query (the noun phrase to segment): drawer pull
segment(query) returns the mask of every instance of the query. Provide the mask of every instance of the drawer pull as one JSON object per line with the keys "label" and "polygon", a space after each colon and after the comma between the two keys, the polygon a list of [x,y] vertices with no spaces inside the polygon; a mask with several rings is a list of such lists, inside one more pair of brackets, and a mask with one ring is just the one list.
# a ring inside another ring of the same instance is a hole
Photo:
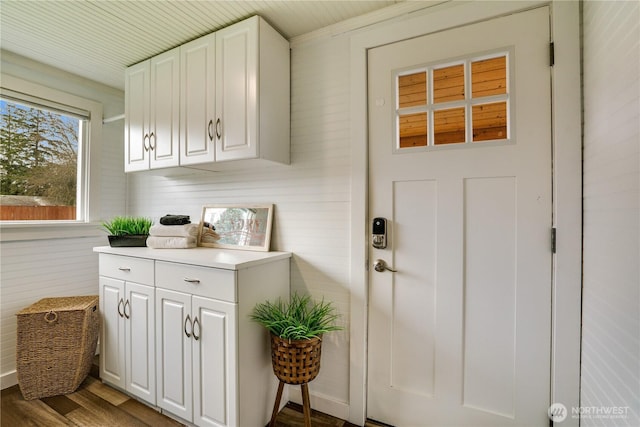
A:
{"label": "drawer pull", "polygon": [[127,267],[119,267],[118,269],[121,271],[126,272],[130,272],[131,270],[131,268]]}
{"label": "drawer pull", "polygon": [[187,322],[190,324],[191,332],[193,332],[193,325],[189,314],[187,316],[184,323],[184,331],[187,338],[191,338],[191,333],[187,331]]}
{"label": "drawer pull", "polygon": [[197,279],[184,278],[183,280],[188,283],[190,283],[199,284],[201,280]]}

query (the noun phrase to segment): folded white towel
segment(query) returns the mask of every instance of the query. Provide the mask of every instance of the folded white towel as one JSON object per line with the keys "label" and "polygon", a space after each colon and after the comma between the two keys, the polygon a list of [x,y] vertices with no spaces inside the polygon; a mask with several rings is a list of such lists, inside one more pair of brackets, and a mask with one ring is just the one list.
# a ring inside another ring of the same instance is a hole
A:
{"label": "folded white towel", "polygon": [[194,248],[197,246],[196,237],[176,237],[154,236],[149,236],[146,243],[148,247],[158,249],[179,249]]}
{"label": "folded white towel", "polygon": [[170,225],[155,224],[150,227],[149,234],[152,236],[175,237],[197,237],[198,233],[198,224]]}

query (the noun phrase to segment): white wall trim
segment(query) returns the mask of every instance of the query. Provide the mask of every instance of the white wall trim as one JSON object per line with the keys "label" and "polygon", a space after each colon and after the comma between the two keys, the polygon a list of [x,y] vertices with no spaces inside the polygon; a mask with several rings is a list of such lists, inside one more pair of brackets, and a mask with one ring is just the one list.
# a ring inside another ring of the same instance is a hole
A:
{"label": "white wall trim", "polygon": [[[313,392],[313,383],[309,383],[310,401],[310,405],[313,409],[336,417],[342,419],[346,419],[349,415],[349,406],[347,402],[343,402],[318,392]],[[294,385],[287,385],[286,389],[288,389],[289,395],[289,401],[302,405],[301,387]]]}
{"label": "white wall trim", "polygon": [[423,0],[417,1],[402,2],[358,16],[321,28],[317,30],[294,37],[290,39],[290,47],[293,49],[301,45],[307,44],[311,42],[325,40],[329,37],[334,37],[357,30],[376,25],[386,21],[398,19],[405,15],[429,8],[438,4],[448,2],[453,0]]}
{"label": "white wall trim", "polygon": [[[552,34],[555,50],[555,64],[552,70],[552,105],[554,176],[554,225],[557,229],[554,276],[552,294],[552,381],[551,400],[565,405],[569,411],[580,404],[580,357],[581,335],[582,267],[582,164],[581,93],[580,20],[579,1],[553,1],[552,6]],[[579,420],[568,417],[562,424],[574,427],[579,426]]]}
{"label": "white wall trim", "polygon": [[[552,400],[564,403],[568,408],[577,404],[579,396],[580,303],[581,293],[581,141],[579,73],[580,61],[578,0],[567,1],[477,2],[457,2],[441,4],[414,13],[405,19],[375,26],[352,36],[350,72],[351,86],[351,178],[351,270],[350,409],[348,421],[362,426],[366,418],[366,406],[368,282],[367,264],[368,238],[367,160],[368,156],[367,123],[367,50],[385,44],[440,31],[548,4],[552,5],[552,31],[556,48],[556,65],[553,71],[553,90],[554,190],[554,219],[558,229],[558,242],[555,260],[553,299],[552,364]],[[568,425],[577,425],[577,420],[570,420]]]}
{"label": "white wall trim", "polygon": [[0,379],[0,388],[3,390],[9,387],[11,387],[17,384],[18,384],[17,375],[17,371],[15,370],[11,370],[13,371],[6,372],[1,374]]}

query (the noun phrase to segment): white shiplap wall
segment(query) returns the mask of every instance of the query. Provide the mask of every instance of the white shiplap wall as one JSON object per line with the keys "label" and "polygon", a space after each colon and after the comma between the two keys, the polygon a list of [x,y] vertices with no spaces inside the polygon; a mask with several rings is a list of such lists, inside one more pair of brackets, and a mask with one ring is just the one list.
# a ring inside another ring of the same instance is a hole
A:
{"label": "white shiplap wall", "polygon": [[620,407],[623,415],[615,419],[586,415],[581,420],[581,426],[640,426],[640,146],[640,5],[637,1],[595,2],[583,2],[584,144],[584,259],[581,406],[601,408]]}
{"label": "white shiplap wall", "polygon": [[[98,268],[97,255],[92,252],[92,247],[107,244],[106,236],[95,237],[96,232],[89,230],[91,237],[65,238],[40,240],[6,241],[0,243],[0,372],[3,388],[15,384],[16,312],[42,298],[46,297],[98,294]],[[104,113],[107,117],[122,114],[124,107],[122,92],[77,77],[30,61],[7,52],[2,52],[2,73],[11,75],[82,97],[102,102]],[[101,174],[100,216],[105,219],[125,212],[125,201],[126,179],[123,170],[123,122],[115,122],[103,126],[103,135],[101,145],[101,159],[97,173]]]}
{"label": "white shiplap wall", "polygon": [[[291,52],[291,165],[237,171],[192,173],[187,171],[181,176],[162,176],[147,174],[129,174],[128,213],[147,216],[157,219],[167,213],[189,214],[198,219],[203,204],[238,202],[270,202],[275,204],[275,218],[271,249],[294,252],[291,265],[292,289],[310,293],[314,298],[334,301],[342,314],[341,321],[348,329],[349,315],[350,192],[349,95],[349,41],[341,36],[296,47]],[[319,377],[310,385],[311,397],[317,401],[316,408],[346,417],[349,394],[349,336],[347,330],[327,336],[323,348],[323,363]],[[296,389],[291,394],[295,400],[299,393]]]}
{"label": "white shiplap wall", "polygon": [[16,341],[16,312],[45,297],[98,294],[97,279],[98,264],[97,257],[92,253],[91,248],[105,243],[101,238],[70,239],[8,242],[0,243],[0,268],[2,272],[0,289],[1,301],[1,361],[3,381],[3,387],[15,384],[14,372],[16,365],[15,355]]}

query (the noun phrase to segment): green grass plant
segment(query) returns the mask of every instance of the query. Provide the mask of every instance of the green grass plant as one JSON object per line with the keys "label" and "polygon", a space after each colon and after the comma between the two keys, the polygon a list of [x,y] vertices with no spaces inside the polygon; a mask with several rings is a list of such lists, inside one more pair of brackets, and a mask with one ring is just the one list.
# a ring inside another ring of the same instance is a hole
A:
{"label": "green grass plant", "polygon": [[280,299],[274,302],[267,301],[256,305],[253,312],[250,316],[252,320],[257,322],[282,339],[295,340],[310,339],[321,336],[325,333],[343,329],[335,324],[338,316],[332,304],[323,300],[319,302],[312,301],[310,296],[301,296],[294,292],[287,304]]}
{"label": "green grass plant", "polygon": [[148,235],[150,227],[153,225],[153,221],[149,218],[141,217],[116,216],[110,221],[102,222],[102,226],[109,234],[117,236],[128,235]]}

